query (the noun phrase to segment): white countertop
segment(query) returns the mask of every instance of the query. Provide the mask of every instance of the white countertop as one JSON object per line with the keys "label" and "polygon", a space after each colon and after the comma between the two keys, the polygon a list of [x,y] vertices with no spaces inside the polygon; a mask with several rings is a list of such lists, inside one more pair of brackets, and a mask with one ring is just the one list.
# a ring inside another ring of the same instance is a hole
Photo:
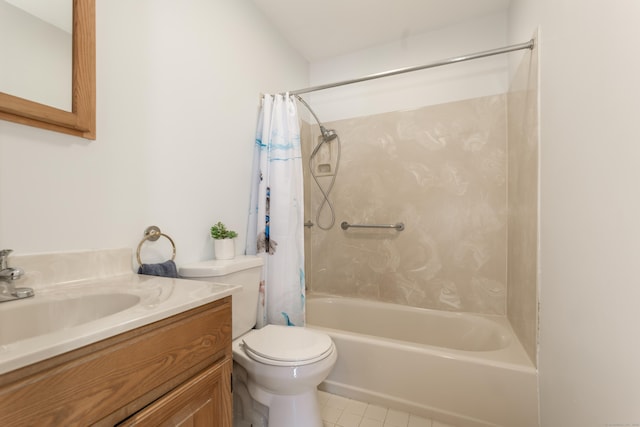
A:
{"label": "white countertop", "polygon": [[[208,282],[140,275],[131,273],[92,280],[88,280],[37,290],[34,297],[16,301],[4,302],[0,304],[0,311],[14,309],[19,305],[33,304],[46,300],[71,298],[86,295],[98,295],[112,293],[125,293],[138,296],[141,301],[128,309],[79,325],[0,346],[0,374],[14,370],[116,335],[166,318],[228,296],[239,290],[239,286]],[[0,328],[12,328],[20,325],[2,324]]]}

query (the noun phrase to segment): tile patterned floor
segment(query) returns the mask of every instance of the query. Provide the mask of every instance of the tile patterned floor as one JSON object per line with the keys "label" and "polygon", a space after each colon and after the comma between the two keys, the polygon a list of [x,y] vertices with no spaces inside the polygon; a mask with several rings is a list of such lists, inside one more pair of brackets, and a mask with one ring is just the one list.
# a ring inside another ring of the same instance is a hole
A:
{"label": "tile patterned floor", "polygon": [[411,414],[391,409],[346,398],[321,391],[319,391],[319,403],[320,403],[324,427],[455,427],[437,421],[424,418]]}

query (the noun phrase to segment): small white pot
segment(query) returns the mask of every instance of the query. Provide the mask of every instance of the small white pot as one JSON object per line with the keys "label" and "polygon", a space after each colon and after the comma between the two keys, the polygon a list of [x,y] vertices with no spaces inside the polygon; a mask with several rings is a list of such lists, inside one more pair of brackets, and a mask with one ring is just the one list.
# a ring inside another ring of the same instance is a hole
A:
{"label": "small white pot", "polygon": [[227,260],[235,258],[235,239],[214,239],[214,250],[215,258],[219,260]]}

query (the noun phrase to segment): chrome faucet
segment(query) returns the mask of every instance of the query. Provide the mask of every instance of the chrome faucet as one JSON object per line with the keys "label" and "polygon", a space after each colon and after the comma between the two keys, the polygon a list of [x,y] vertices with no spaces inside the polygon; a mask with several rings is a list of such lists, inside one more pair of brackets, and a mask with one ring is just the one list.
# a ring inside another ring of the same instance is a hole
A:
{"label": "chrome faucet", "polygon": [[14,252],[10,249],[0,250],[0,302],[2,302],[31,297],[35,294],[32,288],[15,288],[15,281],[20,279],[24,274],[24,270],[17,267],[13,268],[8,266],[8,257],[11,252]]}

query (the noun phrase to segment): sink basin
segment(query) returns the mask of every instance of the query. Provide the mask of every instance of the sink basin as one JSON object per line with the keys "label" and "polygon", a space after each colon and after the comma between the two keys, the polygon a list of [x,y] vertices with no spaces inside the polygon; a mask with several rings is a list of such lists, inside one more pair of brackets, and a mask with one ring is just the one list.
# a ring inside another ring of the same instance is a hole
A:
{"label": "sink basin", "polygon": [[112,293],[108,294],[96,294],[67,297],[63,299],[35,299],[27,301],[9,302],[4,303],[0,310],[0,345],[5,345],[22,340],[69,328],[108,316],[127,309],[139,303],[141,297],[124,293]]}

